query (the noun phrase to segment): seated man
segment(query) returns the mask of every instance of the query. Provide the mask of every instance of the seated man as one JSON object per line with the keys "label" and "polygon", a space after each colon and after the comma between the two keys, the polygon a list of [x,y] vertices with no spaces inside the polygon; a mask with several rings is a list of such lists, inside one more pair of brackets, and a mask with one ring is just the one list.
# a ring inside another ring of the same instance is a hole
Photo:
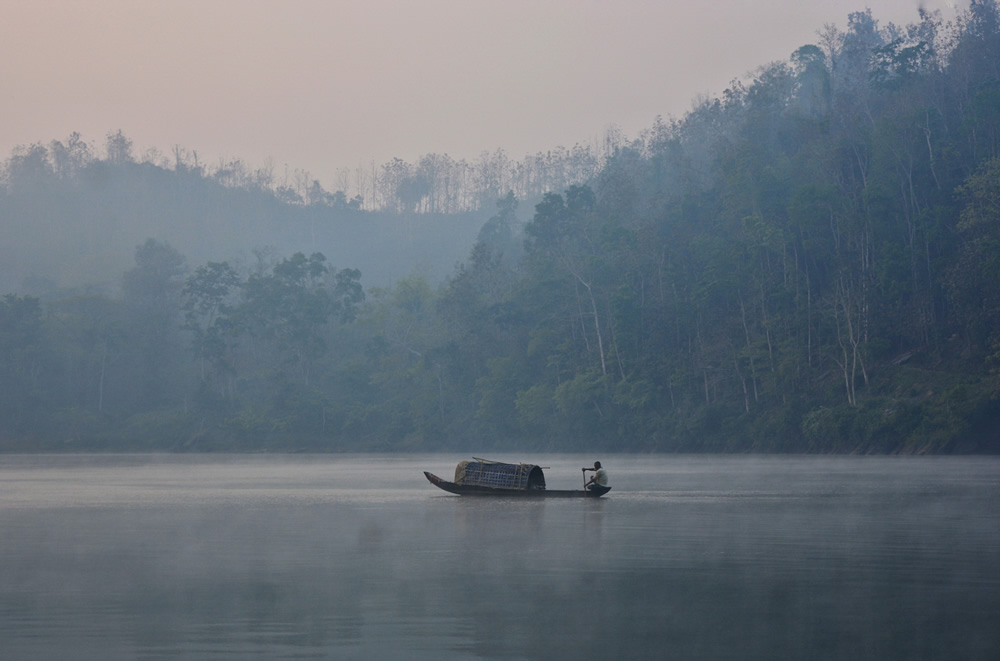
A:
{"label": "seated man", "polygon": [[606,470],[604,469],[599,461],[595,461],[593,469],[584,468],[583,471],[591,470],[595,472],[591,479],[585,483],[585,488],[589,490],[594,488],[595,485],[599,487],[606,488],[608,485],[608,478]]}

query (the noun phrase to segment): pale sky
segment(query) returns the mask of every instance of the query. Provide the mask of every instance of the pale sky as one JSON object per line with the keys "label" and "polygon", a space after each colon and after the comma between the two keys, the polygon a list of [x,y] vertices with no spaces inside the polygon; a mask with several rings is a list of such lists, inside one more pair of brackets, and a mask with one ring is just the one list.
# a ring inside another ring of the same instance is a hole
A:
{"label": "pale sky", "polygon": [[[17,146],[65,138],[75,130],[101,151],[106,133],[120,129],[133,140],[137,154],[154,147],[169,155],[175,145],[196,151],[205,164],[239,156],[255,168],[270,160],[277,170],[303,168],[332,189],[338,170],[399,157],[412,163],[428,152],[470,159],[502,147],[513,159],[556,147],[590,143],[615,124],[630,138],[652,125],[656,117],[683,116],[698,95],[718,96],[733,80],[766,63],[786,59],[798,46],[817,42],[816,34],[827,22],[845,28],[848,13],[865,9],[866,0],[716,0],[682,2],[655,0],[0,0],[0,162]],[[918,6],[941,10],[946,20],[955,17],[954,2],[938,0],[867,0],[879,25],[916,23]]]}

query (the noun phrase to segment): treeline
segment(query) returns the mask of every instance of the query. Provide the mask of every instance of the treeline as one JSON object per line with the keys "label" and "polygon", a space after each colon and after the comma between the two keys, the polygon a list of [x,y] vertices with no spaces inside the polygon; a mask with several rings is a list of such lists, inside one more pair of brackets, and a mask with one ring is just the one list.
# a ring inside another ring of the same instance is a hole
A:
{"label": "treeline", "polygon": [[637,140],[619,146],[588,183],[546,192],[522,228],[516,192],[501,197],[469,256],[440,287],[417,274],[362,293],[358,271],[331,269],[321,253],[235,264],[211,261],[187,271],[180,253],[160,241],[142,243],[118,297],[99,295],[45,301],[11,294],[0,307],[0,424],[7,447],[249,449],[602,449],[606,451],[996,452],[1000,445],[1000,148],[1000,12],[994,0],[975,0],[952,24],[927,11],[908,27],[880,26],[869,11],[850,15],[845,31],[827,27],[818,41],[704,102],[681,119],[659,122]]}
{"label": "treeline", "polygon": [[[255,434],[293,433],[304,424],[293,419],[304,414],[303,404],[293,402],[310,395],[314,362],[327,352],[328,327],[353,320],[364,297],[357,269],[331,269],[319,252],[308,257],[300,253],[285,259],[267,259],[262,255],[249,269],[239,273],[227,263],[210,262],[189,273],[185,258],[169,245],[150,239],[135,250],[135,266],[123,275],[121,296],[81,295],[50,301],[42,308],[38,298],[7,295],[0,304],[0,364],[3,368],[0,395],[3,438],[15,447],[76,450],[100,447],[135,449],[187,447],[207,436],[209,447],[219,442],[219,429],[226,428],[233,448],[252,449]],[[289,399],[289,388],[299,393]]]}
{"label": "treeline", "polygon": [[272,163],[256,168],[237,158],[208,165],[200,161],[197,152],[176,146],[169,157],[155,148],[137,154],[131,139],[118,130],[108,134],[100,148],[75,132],[64,139],[18,147],[0,164],[0,216],[7,234],[0,246],[0,291],[28,291],[37,295],[72,282],[113,288],[122,271],[130,267],[133,246],[152,236],[167,242],[194,261],[250,259],[253,251],[267,247],[282,254],[320,251],[339,264],[348,258],[365,272],[368,282],[382,287],[410,273],[416,263],[429,270],[435,281],[442,279],[456,262],[464,259],[496,200],[511,191],[522,200],[539,200],[544,193],[587,181],[595,176],[604,157],[625,142],[620,131],[609,129],[602,142],[589,146],[560,147],[515,161],[500,149],[470,162],[432,153],[411,164],[398,158],[380,165],[373,163],[337,173],[337,189],[332,192],[305,170],[277,173]]}
{"label": "treeline", "polygon": [[202,178],[226,188],[264,195],[284,204],[347,210],[456,214],[478,210],[510,191],[521,199],[535,199],[547,192],[587,181],[596,175],[605,159],[628,141],[619,129],[610,126],[600,140],[567,148],[561,146],[516,160],[501,149],[482,153],[476,160],[455,159],[446,154],[425,154],[412,163],[399,158],[380,164],[372,162],[352,168],[342,168],[335,174],[335,183],[325,185],[305,169],[277,172],[272,161],[256,167],[237,157],[207,164],[200,160],[197,151],[176,146],[169,156],[154,147],[137,154],[132,140],[120,130],[108,133],[100,149],[77,132],[61,140],[16,147],[0,167],[3,181],[13,190],[37,188],[41,182],[55,178],[64,180],[95,175],[90,170],[109,167],[139,166]]}
{"label": "treeline", "polygon": [[0,219],[5,240],[0,241],[0,292],[30,293],[39,296],[71,286],[85,285],[112,293],[117,290],[122,272],[131,267],[134,248],[150,236],[171,244],[194,264],[210,261],[252,262],[256,251],[267,250],[280,255],[322,252],[334,263],[362,268],[370,285],[387,286],[422,264],[438,282],[446,276],[457,261],[463,260],[491,209],[448,214],[362,210],[358,201],[315,191],[308,203],[299,202],[297,191],[268,183],[268,175],[258,172],[260,186],[250,185],[235,165],[215,172],[197,166],[182,153],[174,167],[167,168],[133,158],[130,140],[117,132],[109,136],[105,155],[99,157],[78,137],[18,150],[0,167]]}

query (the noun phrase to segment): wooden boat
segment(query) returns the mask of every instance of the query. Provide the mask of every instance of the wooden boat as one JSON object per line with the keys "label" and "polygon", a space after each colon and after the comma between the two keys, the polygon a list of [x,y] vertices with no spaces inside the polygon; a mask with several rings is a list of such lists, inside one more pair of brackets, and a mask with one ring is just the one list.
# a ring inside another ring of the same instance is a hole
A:
{"label": "wooden boat", "polygon": [[530,464],[511,464],[474,458],[474,461],[463,461],[458,464],[454,481],[448,481],[424,470],[424,475],[431,483],[445,491],[459,495],[515,497],[554,498],[600,497],[608,492],[611,488],[593,484],[591,489],[569,490],[550,490],[546,488],[544,475],[542,467]]}

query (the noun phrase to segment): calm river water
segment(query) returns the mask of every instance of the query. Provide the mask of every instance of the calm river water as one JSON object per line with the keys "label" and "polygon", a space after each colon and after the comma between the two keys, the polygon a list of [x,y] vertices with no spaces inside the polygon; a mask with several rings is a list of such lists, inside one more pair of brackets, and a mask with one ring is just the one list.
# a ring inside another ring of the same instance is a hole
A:
{"label": "calm river water", "polygon": [[897,458],[602,456],[494,456],[502,460],[531,460],[545,466],[549,489],[581,486],[581,467],[601,458],[615,487],[605,499],[531,501],[461,498],[427,484],[423,469],[450,479],[459,456],[117,456],[0,456],[0,657],[8,661],[155,659],[568,659],[1000,659],[1000,458]]}

